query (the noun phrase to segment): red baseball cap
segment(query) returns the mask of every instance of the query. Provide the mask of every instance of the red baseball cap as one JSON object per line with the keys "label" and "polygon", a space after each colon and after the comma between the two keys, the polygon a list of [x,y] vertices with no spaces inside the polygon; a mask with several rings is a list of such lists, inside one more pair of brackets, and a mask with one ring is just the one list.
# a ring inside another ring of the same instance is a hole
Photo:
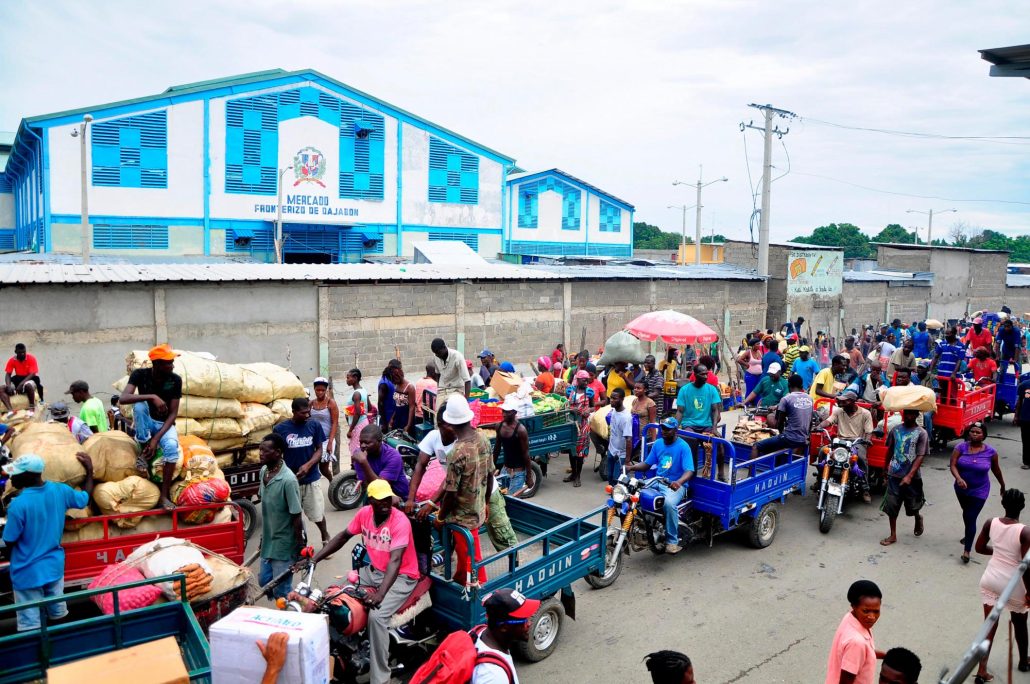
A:
{"label": "red baseball cap", "polygon": [[484,600],[483,604],[489,618],[497,620],[502,619],[528,619],[536,613],[540,606],[540,601],[528,598],[516,590],[504,588],[493,592]]}

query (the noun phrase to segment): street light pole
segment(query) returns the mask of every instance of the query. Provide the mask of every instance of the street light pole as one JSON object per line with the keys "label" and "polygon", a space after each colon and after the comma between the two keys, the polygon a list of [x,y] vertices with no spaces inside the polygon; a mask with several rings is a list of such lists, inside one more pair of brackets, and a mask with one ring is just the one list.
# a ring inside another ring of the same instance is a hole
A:
{"label": "street light pole", "polygon": [[[932,228],[933,218],[935,210],[930,208],[928,211],[914,210],[906,210],[906,213],[914,213],[923,214],[928,216],[928,225],[927,244],[932,247]],[[957,209],[951,208],[952,209],[937,210],[937,214],[946,213],[957,213]]]}
{"label": "street light pole", "polygon": [[277,209],[276,222],[274,236],[274,246],[276,261],[277,265],[283,263],[282,217],[282,180],[284,173],[293,168],[292,164],[280,170],[278,174],[277,193]]}
{"label": "street light pole", "polygon": [[[696,201],[695,248],[695,265],[701,265],[701,211],[702,207],[701,196],[701,189],[718,182],[727,182],[728,178],[724,177],[711,181],[707,183],[703,183],[700,177],[703,169],[699,166],[699,178],[696,184]],[[694,185],[678,181],[674,181],[672,185]]]}
{"label": "street light pole", "polygon": [[73,130],[73,136],[77,133],[80,138],[80,173],[81,195],[81,224],[82,260],[84,265],[90,265],[91,233],[88,211],[88,181],[87,158],[87,132],[89,123],[94,119],[91,115],[85,114],[77,132]]}
{"label": "street light pole", "polygon": [[680,265],[685,265],[687,239],[686,236],[686,221],[687,211],[693,207],[685,205],[668,205],[667,209],[680,209],[682,213],[682,237],[680,253]]}

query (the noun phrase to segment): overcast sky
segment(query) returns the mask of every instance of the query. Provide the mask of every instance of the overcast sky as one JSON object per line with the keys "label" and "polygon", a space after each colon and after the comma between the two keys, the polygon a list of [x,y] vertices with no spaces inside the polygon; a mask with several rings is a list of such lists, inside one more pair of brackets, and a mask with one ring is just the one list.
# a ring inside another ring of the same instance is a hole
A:
{"label": "overcast sky", "polygon": [[[775,175],[789,174],[773,183],[771,218],[773,240],[784,240],[829,222],[854,222],[872,235],[888,223],[925,226],[925,218],[906,209],[960,209],[935,220],[934,234],[941,237],[957,219],[1016,235],[1030,232],[1030,138],[1005,144],[901,137],[835,128],[818,122],[963,136],[1030,136],[1030,80],[992,77],[976,50],[1030,42],[1030,2],[951,2],[827,2],[719,0],[670,1],[346,1],[218,0],[147,3],[38,0],[0,4],[0,21],[6,28],[0,47],[0,129],[14,131],[22,117],[157,93],[172,85],[271,68],[313,68],[516,158],[529,171],[558,167],[636,205],[636,218],[678,232],[682,215],[669,204],[694,204],[694,188],[672,186],[674,179],[695,183],[702,163],[705,179],[730,178],[705,189],[703,228],[746,239],[753,205],[747,172],[756,188],[761,174],[762,140],[756,131],[743,136],[738,125],[761,117],[748,103],[766,103],[798,113],[799,119],[777,123],[790,132],[774,146]],[[917,198],[874,192],[838,181],[899,193],[943,198]],[[693,231],[693,209],[686,224]]]}

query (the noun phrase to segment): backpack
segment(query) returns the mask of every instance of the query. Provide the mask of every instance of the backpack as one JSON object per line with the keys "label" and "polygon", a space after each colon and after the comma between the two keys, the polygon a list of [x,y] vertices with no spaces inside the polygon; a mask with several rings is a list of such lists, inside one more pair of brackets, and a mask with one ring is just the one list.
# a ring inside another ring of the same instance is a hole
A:
{"label": "backpack", "polygon": [[410,684],[465,684],[471,681],[475,667],[480,664],[492,664],[501,667],[507,676],[509,684],[514,683],[514,676],[510,665],[501,657],[493,653],[481,653],[477,651],[475,643],[485,629],[485,625],[480,625],[467,632],[462,630],[456,631],[446,637],[427,660],[414,674],[410,680]]}

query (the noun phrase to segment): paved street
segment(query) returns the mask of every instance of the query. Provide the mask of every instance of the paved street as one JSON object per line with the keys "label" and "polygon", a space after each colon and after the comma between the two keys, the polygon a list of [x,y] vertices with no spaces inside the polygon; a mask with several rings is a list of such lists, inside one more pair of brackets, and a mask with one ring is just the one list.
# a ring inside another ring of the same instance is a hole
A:
{"label": "paved street", "polygon": [[[755,551],[735,535],[717,538],[712,548],[696,544],[675,557],[655,557],[648,551],[631,555],[619,580],[606,590],[592,590],[584,581],[576,584],[578,620],[566,620],[558,650],[543,663],[518,665],[522,682],[638,680],[647,673],[640,661],[646,653],[662,648],[682,650],[692,657],[699,683],[822,682],[827,651],[840,618],[848,609],[845,593],[853,580],[866,577],[878,583],[884,593],[883,614],[873,632],[879,649],[902,645],[915,651],[924,662],[923,682],[935,681],[941,667],[952,666],[970,642],[982,619],[978,582],[986,561],[976,553],[968,566],[960,564],[961,513],[954,496],[947,454],[937,453],[924,466],[926,531],[920,539],[912,536],[910,519],[899,519],[899,543],[886,549],[877,542],[887,534],[887,520],[875,504],[850,502],[828,536],[818,533],[814,497],[793,497],[781,510],[780,529],[771,547]],[[604,503],[606,496],[595,474],[585,478],[579,490],[560,482],[565,467],[559,462],[533,501],[569,513],[581,514]],[[1021,471],[1018,429],[992,422],[989,441],[998,449],[1008,485],[1030,492],[1030,471]],[[350,555],[343,551],[318,572],[325,581],[349,569]],[[992,656],[992,671],[1000,673],[1006,659],[1007,639],[1001,639]],[[992,481],[992,498],[980,519],[1001,514],[998,488]],[[330,531],[338,531],[352,516],[334,511],[329,516]]]}

